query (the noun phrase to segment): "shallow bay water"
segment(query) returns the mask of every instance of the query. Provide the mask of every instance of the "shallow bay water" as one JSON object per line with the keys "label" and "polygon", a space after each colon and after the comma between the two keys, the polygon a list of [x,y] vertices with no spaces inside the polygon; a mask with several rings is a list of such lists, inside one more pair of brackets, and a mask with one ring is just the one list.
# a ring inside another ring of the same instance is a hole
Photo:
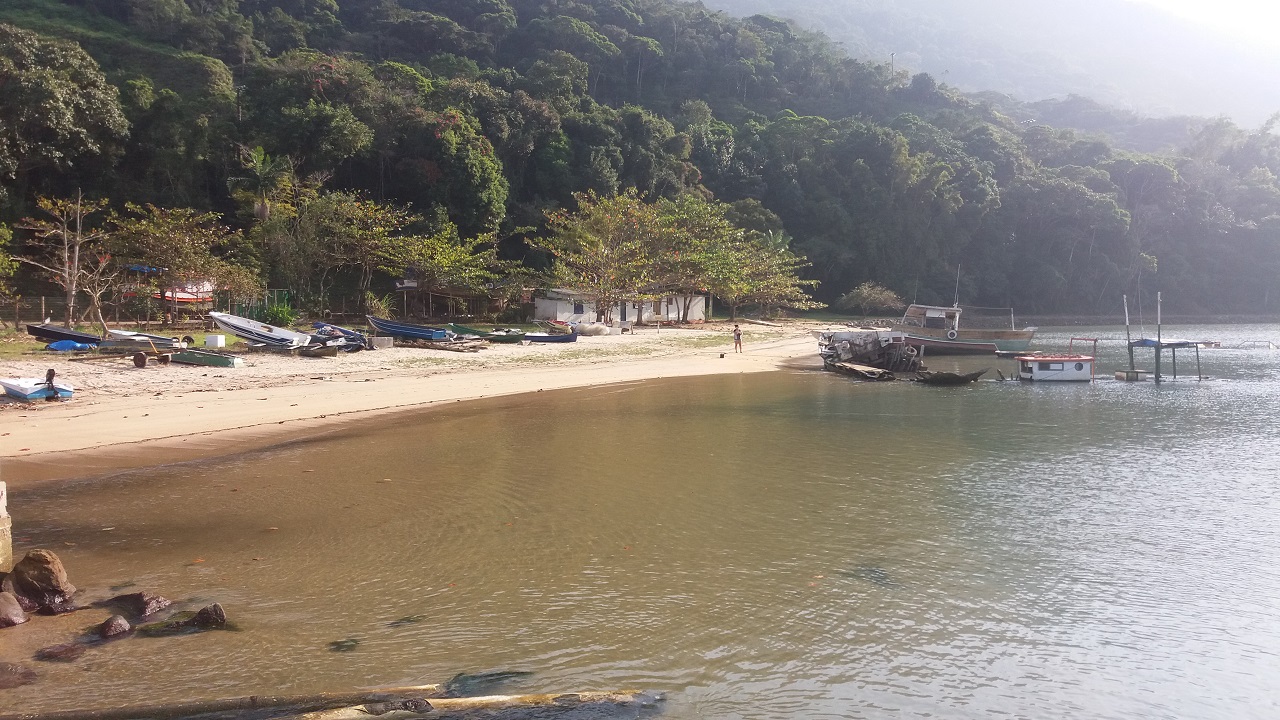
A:
{"label": "shallow bay water", "polygon": [[[1178,382],[1062,385],[985,382],[958,388],[855,382],[817,370],[686,378],[495,399],[356,423],[324,437],[230,458],[149,469],[12,493],[17,555],[34,546],[55,549],[86,596],[105,597],[122,584],[193,602],[220,601],[240,631],[109,643],[70,664],[32,663],[34,648],[64,639],[105,614],[43,618],[0,633],[0,660],[35,666],[39,683],[0,692],[0,710],[51,710],[267,693],[299,693],[444,680],[458,672],[500,668],[534,672],[511,689],[534,691],[641,688],[668,692],[668,718],[827,718],[932,717],[1215,718],[1274,717],[1280,709],[1280,350],[1202,349],[1203,383],[1195,380],[1194,352],[1178,353]],[[1035,346],[1059,350],[1072,334],[1104,338],[1100,372],[1123,368],[1122,328],[1042,331]],[[1226,346],[1280,338],[1280,326],[1177,327],[1178,337],[1218,339]],[[1010,375],[1011,360],[928,358],[934,369],[998,368]],[[331,641],[359,640],[350,652],[334,652]],[[1138,366],[1151,368],[1150,351],[1138,351]]]}

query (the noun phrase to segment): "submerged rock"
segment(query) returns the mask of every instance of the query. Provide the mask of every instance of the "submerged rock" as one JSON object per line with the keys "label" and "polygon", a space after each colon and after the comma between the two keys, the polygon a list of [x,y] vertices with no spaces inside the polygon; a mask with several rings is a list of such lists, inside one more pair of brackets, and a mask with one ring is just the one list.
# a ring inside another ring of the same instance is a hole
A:
{"label": "submerged rock", "polygon": [[0,663],[0,689],[9,689],[18,687],[35,682],[38,676],[33,670],[24,666],[11,663]]}
{"label": "submerged rock", "polygon": [[51,551],[39,549],[29,552],[0,583],[0,591],[9,592],[16,596],[25,611],[30,612],[47,607],[61,608],[69,606],[76,589],[69,581],[60,559]]}
{"label": "submerged rock", "polygon": [[29,619],[22,607],[17,597],[8,592],[0,592],[0,628],[10,627],[24,623]]}
{"label": "submerged rock", "polygon": [[527,671],[516,671],[496,670],[469,674],[460,672],[445,683],[443,697],[454,698],[494,694],[494,691],[512,681],[528,677],[534,673]]}
{"label": "submerged rock", "polygon": [[72,601],[68,601],[64,603],[56,603],[42,606],[38,609],[38,613],[44,615],[60,615],[76,611],[81,608]]}
{"label": "submerged rock", "polygon": [[336,652],[348,652],[353,651],[360,645],[360,639],[349,638],[344,640],[332,641],[329,644],[329,650]]}
{"label": "submerged rock", "polygon": [[114,607],[139,620],[143,619],[171,606],[172,602],[161,596],[145,591],[119,595],[102,602],[102,605]]}
{"label": "submerged rock", "polygon": [[106,639],[129,633],[133,628],[126,618],[120,615],[113,615],[101,624],[97,630],[99,637]]}
{"label": "submerged rock", "polygon": [[424,615],[409,615],[395,620],[388,623],[388,627],[395,628],[418,623],[424,620],[427,617]]}
{"label": "submerged rock", "polygon": [[87,647],[84,643],[72,642],[42,648],[36,652],[34,657],[37,661],[52,662],[71,662],[80,658],[87,651]]}
{"label": "submerged rock", "polygon": [[168,621],[149,624],[138,627],[138,632],[143,635],[154,637],[189,633],[215,629],[226,629],[228,625],[225,611],[219,603],[214,603],[195,613],[179,613]]}

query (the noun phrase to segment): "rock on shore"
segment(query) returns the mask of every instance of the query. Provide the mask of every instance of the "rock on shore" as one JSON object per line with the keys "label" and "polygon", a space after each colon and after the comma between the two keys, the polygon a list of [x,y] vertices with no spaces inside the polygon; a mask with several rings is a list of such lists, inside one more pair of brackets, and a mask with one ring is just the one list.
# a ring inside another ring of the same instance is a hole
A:
{"label": "rock on shore", "polygon": [[0,628],[10,627],[24,623],[29,619],[16,596],[9,592],[0,592]]}
{"label": "rock on shore", "polygon": [[74,608],[70,600],[77,590],[69,581],[64,567],[56,554],[48,550],[38,549],[29,552],[20,562],[16,564],[0,584],[0,592],[8,592],[15,596],[22,609],[27,612],[43,611],[57,614]]}

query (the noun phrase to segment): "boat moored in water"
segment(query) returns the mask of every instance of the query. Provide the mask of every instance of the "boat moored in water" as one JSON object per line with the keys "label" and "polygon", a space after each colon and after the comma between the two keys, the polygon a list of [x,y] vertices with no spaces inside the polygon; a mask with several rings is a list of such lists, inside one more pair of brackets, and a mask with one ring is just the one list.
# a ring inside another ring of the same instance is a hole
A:
{"label": "boat moored in water", "polygon": [[[1067,353],[1042,353],[1019,355],[1014,358],[1019,364],[1019,380],[1038,382],[1088,382],[1095,379],[1095,369],[1097,338],[1076,338],[1072,337],[1069,342],[1069,347]],[[1074,344],[1076,340],[1093,343],[1093,354],[1082,354],[1074,352]]]}
{"label": "boat moored in water", "polygon": [[961,327],[960,318],[963,311],[959,305],[950,307],[912,304],[908,307],[901,320],[893,326],[894,330],[904,333],[909,344],[925,350],[927,354],[984,354],[1002,351],[1027,351],[1037,328],[1029,327],[1019,330],[1015,327],[1010,309],[1010,329],[967,328]]}

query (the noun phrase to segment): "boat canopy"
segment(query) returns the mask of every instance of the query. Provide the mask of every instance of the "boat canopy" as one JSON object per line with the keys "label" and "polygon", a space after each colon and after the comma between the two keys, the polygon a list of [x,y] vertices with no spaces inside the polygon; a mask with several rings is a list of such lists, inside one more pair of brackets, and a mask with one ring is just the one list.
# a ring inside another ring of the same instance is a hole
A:
{"label": "boat canopy", "polygon": [[933,328],[955,328],[958,323],[958,318],[962,311],[960,307],[933,306],[912,304],[905,311],[901,323],[905,325]]}
{"label": "boat canopy", "polygon": [[1155,348],[1155,347],[1179,349],[1182,348],[1209,347],[1213,345],[1213,341],[1199,341],[1183,339],[1174,339],[1160,340],[1153,338],[1143,338],[1130,341],[1130,347]]}

